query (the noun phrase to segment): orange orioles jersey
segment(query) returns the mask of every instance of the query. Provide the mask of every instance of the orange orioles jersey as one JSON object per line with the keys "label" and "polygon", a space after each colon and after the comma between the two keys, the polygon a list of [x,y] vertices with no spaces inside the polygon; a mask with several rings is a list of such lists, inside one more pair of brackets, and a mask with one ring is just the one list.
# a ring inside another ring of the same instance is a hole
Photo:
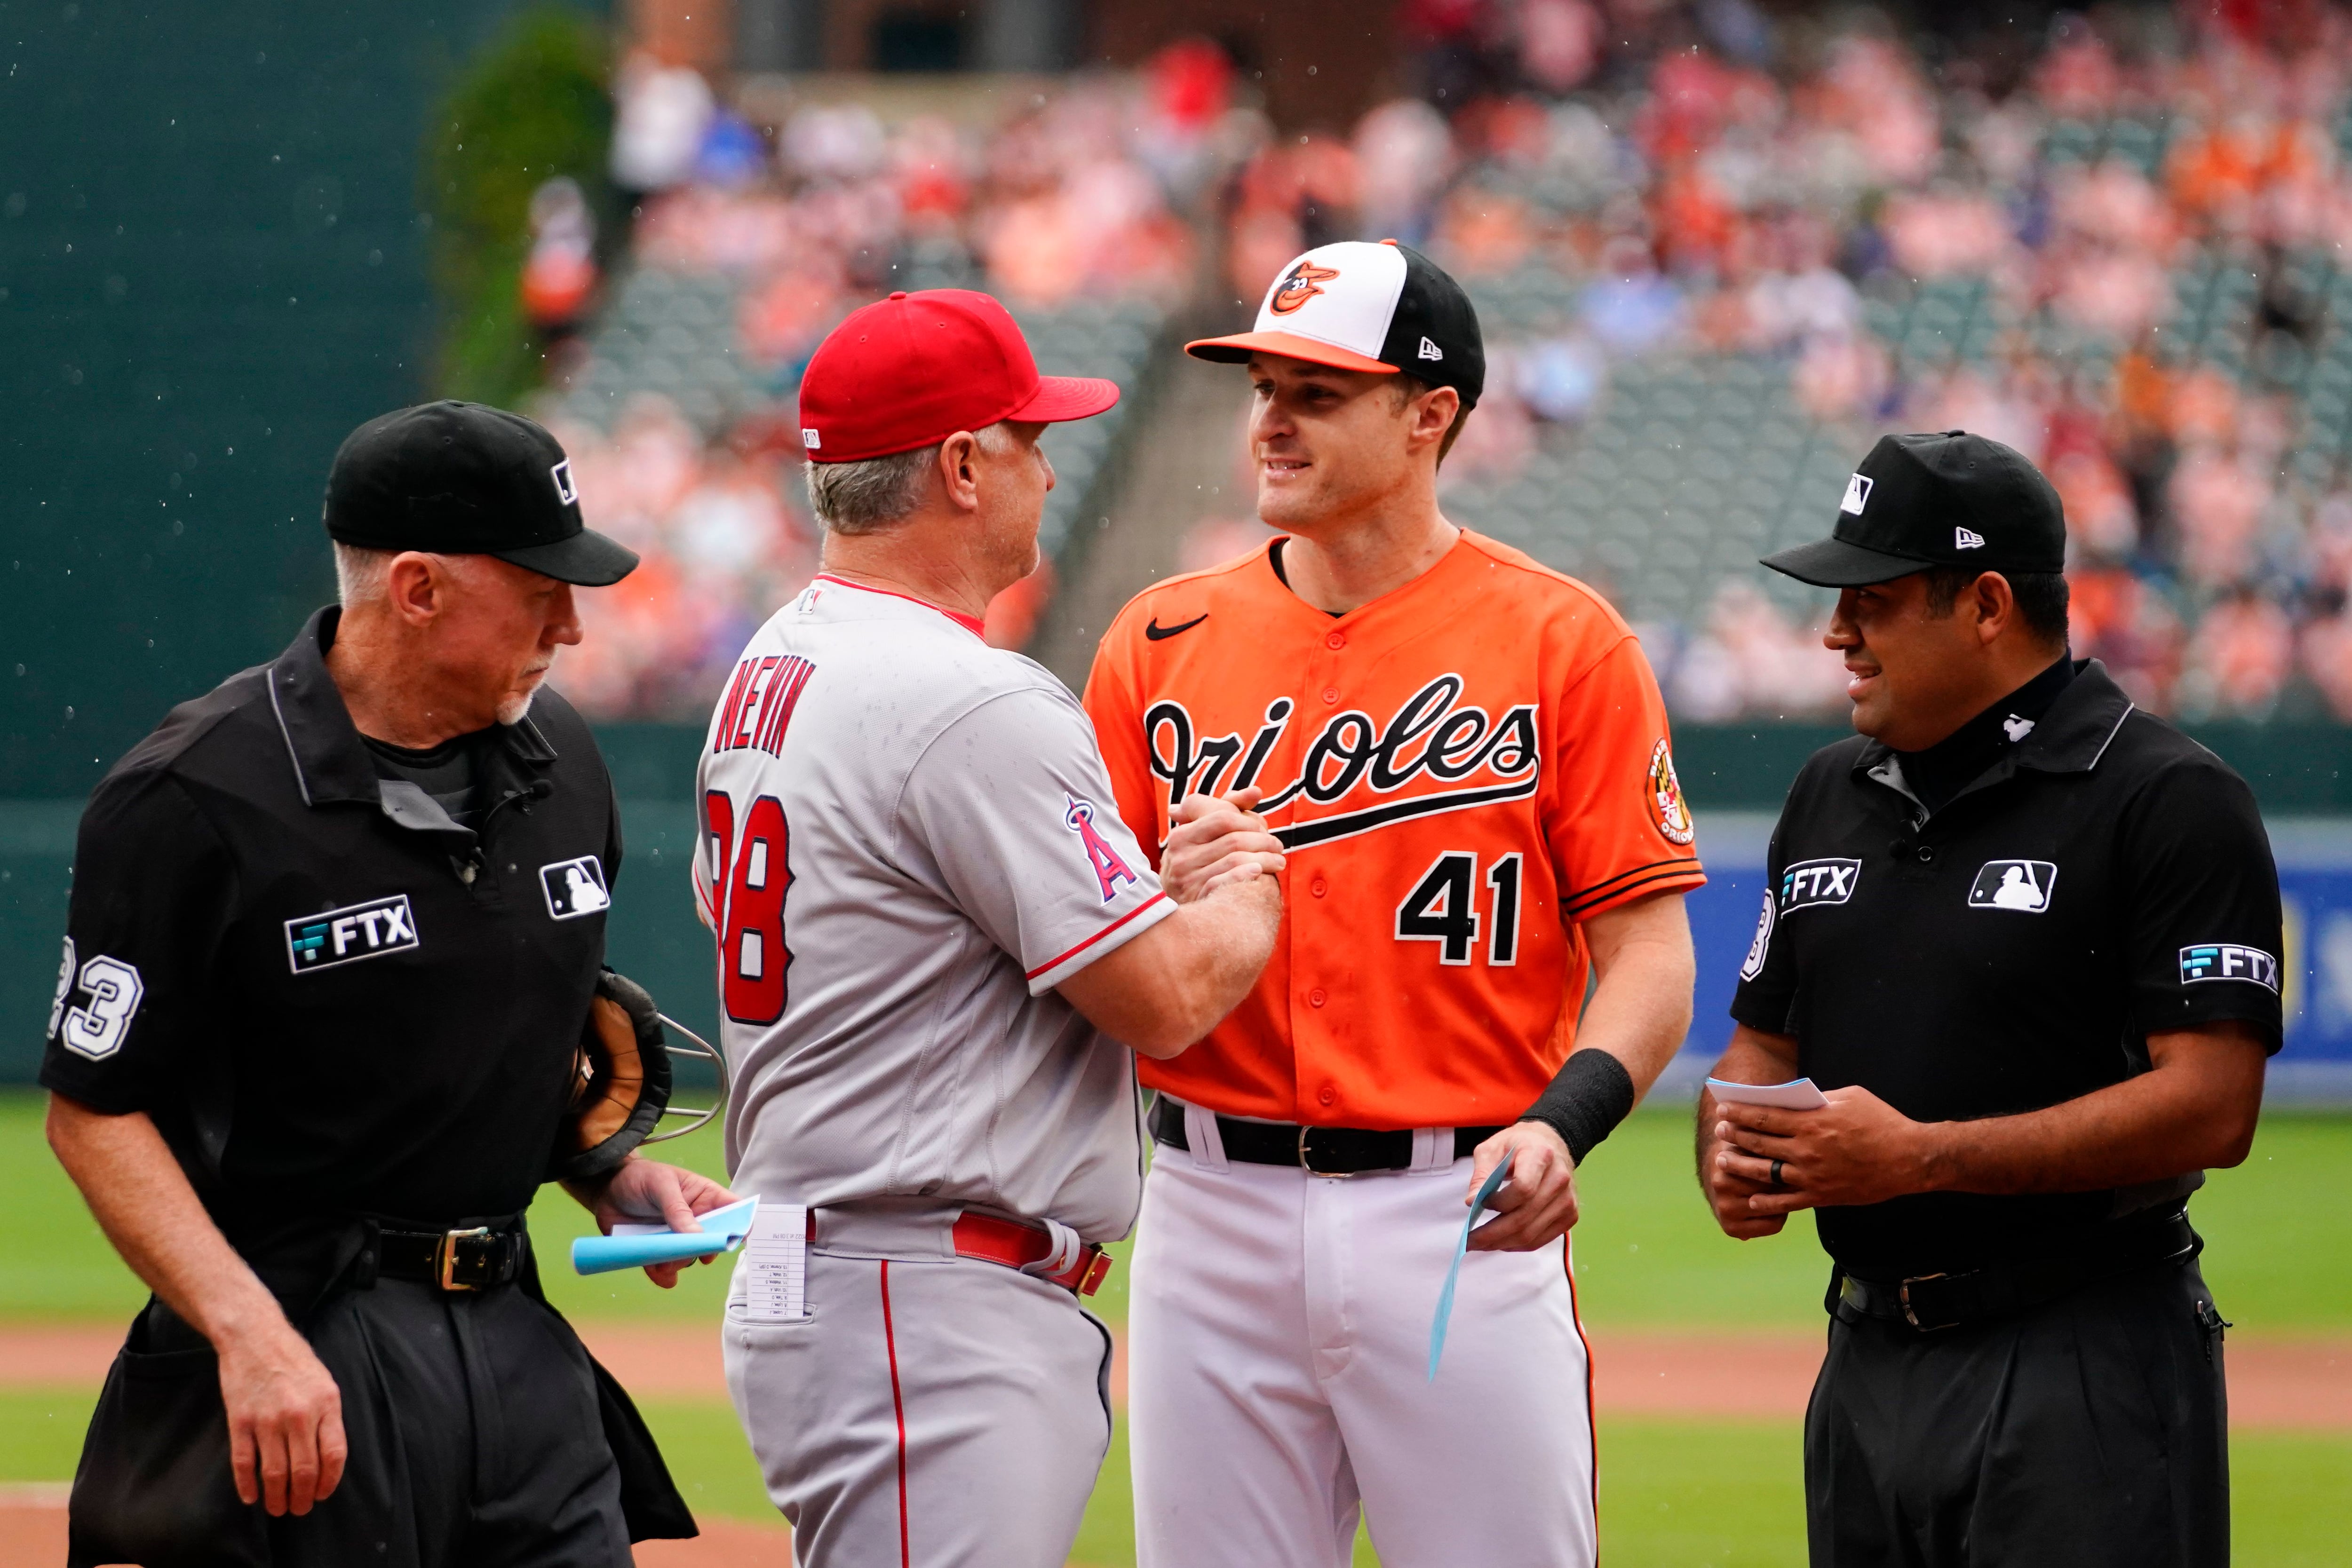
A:
{"label": "orange orioles jersey", "polygon": [[1210,1036],[1171,1061],[1139,1062],[1144,1082],[1215,1112],[1283,1122],[1386,1129],[1511,1123],[1540,1094],[1570,1051],[1589,969],[1579,922],[1619,904],[1704,883],[1656,682],[1632,631],[1595,591],[1513,549],[1469,532],[1434,567],[1406,586],[1336,619],[1294,595],[1264,548],[1231,564],[1158,583],[1129,603],[1104,638],[1085,694],[1124,818],[1143,846],[1163,844],[1176,801],[1255,784],[1265,793],[1258,809],[1286,844],[1285,927],[1258,985]]}

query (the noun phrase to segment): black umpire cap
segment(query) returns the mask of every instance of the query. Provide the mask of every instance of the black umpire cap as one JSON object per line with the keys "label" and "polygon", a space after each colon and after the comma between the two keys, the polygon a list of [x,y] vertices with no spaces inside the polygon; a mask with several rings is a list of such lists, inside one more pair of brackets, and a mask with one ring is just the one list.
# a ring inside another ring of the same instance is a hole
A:
{"label": "black umpire cap", "polygon": [[324,524],[331,539],[363,549],[488,555],[580,587],[618,582],[639,563],[635,552],[583,526],[569,459],[552,434],[521,415],[472,402],[442,401],[394,411],[361,425],[342,444],[332,463],[324,506]]}
{"label": "black umpire cap", "polygon": [[1958,568],[2008,574],[2062,572],[2064,566],[2064,525],[2059,496],[2027,457],[2001,443],[1958,430],[1884,436],[1850,477],[1831,538],[1763,557],[1759,563],[1804,582],[1835,588],[1873,585],[1935,568]]}

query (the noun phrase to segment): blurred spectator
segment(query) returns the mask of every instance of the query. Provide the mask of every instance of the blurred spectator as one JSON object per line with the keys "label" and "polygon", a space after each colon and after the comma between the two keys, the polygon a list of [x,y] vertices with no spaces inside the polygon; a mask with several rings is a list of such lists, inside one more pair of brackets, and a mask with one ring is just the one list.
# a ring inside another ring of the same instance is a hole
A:
{"label": "blurred spectator", "polygon": [[2121,566],[2098,566],[2070,571],[2070,643],[2076,657],[2099,658],[2134,702],[2156,711],[2168,710],[2172,687],[2179,673],[2181,654],[2181,623],[2167,601],[2144,580]]}
{"label": "blurred spectator", "polygon": [[616,74],[614,88],[616,102],[611,156],[612,179],[622,189],[643,193],[671,189],[691,177],[717,105],[704,78],[689,67],[667,65],[641,52],[625,58]]}
{"label": "blurred spectator", "polygon": [[1683,649],[1665,685],[1675,712],[1698,722],[1722,721],[1746,713],[1789,718],[1816,717],[1840,711],[1844,704],[1845,674],[1838,655],[1822,645],[1818,630],[1797,626],[1752,583],[1731,580],[1717,590],[1704,631]]}
{"label": "blurred spectator", "polygon": [[[1595,342],[1580,333],[1528,344],[1511,357],[1509,368],[1515,388],[1528,412],[1544,420],[1566,425],[1580,424],[1587,418],[1606,385],[1607,360]],[[1490,367],[1490,380],[1497,379]]]}
{"label": "blurred spectator", "polygon": [[1178,206],[1190,205],[1220,159],[1216,135],[1232,109],[1234,68],[1223,50],[1203,38],[1188,38],[1166,45],[1146,66],[1147,100],[1144,121],[1135,141],[1135,152],[1154,172]]}
{"label": "blurred spectator", "polygon": [[2214,587],[2235,584],[2255,574],[2255,534],[2270,494],[2270,480],[2235,450],[2201,443],[2186,453],[2171,480],[2171,507],[2182,533],[2182,569],[2190,579]]}
{"label": "blurred spectator", "polygon": [[553,335],[570,330],[585,311],[598,277],[593,256],[595,225],[580,185],[571,178],[560,176],[541,183],[529,204],[533,240],[520,280],[524,315],[544,333]]}
{"label": "blurred spectator", "polygon": [[2283,608],[2247,587],[2235,590],[2206,612],[2190,642],[2188,667],[2181,677],[2178,706],[2184,714],[2201,718],[2222,713],[2255,717],[2267,716],[2294,666],[2294,625]]}
{"label": "blurred spectator", "polygon": [[1363,230],[1416,246],[1423,244],[1429,204],[1454,169],[1454,147],[1445,120],[1431,105],[1416,99],[1398,99],[1373,109],[1359,123],[1351,144],[1360,174]]}
{"label": "blurred spectator", "polygon": [[2352,723],[2352,614],[2341,609],[2309,622],[2302,632],[2302,666],[2325,700],[2332,715],[2340,721]]}

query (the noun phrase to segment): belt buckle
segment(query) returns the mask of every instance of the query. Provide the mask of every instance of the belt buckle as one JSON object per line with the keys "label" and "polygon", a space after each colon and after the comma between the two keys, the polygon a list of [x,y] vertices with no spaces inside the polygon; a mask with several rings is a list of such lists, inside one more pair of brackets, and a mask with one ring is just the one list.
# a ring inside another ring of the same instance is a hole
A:
{"label": "belt buckle", "polygon": [[1936,1332],[1956,1326],[1954,1322],[1923,1323],[1917,1316],[1911,1297],[1911,1288],[1914,1284],[1948,1278],[1948,1273],[1940,1272],[1929,1275],[1906,1278],[1898,1283],[1898,1296],[1904,1320],[1916,1331],[1923,1333]]}
{"label": "belt buckle", "polygon": [[457,1243],[463,1239],[489,1236],[488,1227],[477,1227],[472,1228],[449,1230],[442,1234],[436,1245],[434,1260],[437,1287],[444,1291],[478,1291],[482,1287],[475,1284],[457,1282],[453,1276],[457,1260]]}
{"label": "belt buckle", "polygon": [[1298,1164],[1309,1174],[1327,1179],[1351,1179],[1360,1173],[1353,1171],[1328,1171],[1318,1168],[1312,1163],[1308,1149],[1308,1140],[1313,1134],[1323,1129],[1302,1125],[1299,1131],[1297,1148]]}

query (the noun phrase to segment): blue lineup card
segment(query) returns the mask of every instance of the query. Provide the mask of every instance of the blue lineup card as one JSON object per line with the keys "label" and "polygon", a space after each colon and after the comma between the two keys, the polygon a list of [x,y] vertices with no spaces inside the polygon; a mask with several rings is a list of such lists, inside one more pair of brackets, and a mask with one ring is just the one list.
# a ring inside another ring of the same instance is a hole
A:
{"label": "blue lineup card", "polygon": [[688,1261],[739,1249],[750,1233],[760,1204],[755,1196],[697,1217],[703,1228],[698,1232],[677,1232],[665,1225],[617,1224],[612,1235],[577,1238],[572,1245],[572,1263],[577,1274],[587,1275],[668,1262]]}
{"label": "blue lineup card", "polygon": [[1507,1157],[1496,1166],[1477,1191],[1457,1240],[1456,1248],[1438,1300],[1432,1328],[1428,1374],[1429,1380],[1433,1382],[1445,1342],[1460,1270],[1471,1232],[1491,1199],[1507,1177],[1515,1159]]}

